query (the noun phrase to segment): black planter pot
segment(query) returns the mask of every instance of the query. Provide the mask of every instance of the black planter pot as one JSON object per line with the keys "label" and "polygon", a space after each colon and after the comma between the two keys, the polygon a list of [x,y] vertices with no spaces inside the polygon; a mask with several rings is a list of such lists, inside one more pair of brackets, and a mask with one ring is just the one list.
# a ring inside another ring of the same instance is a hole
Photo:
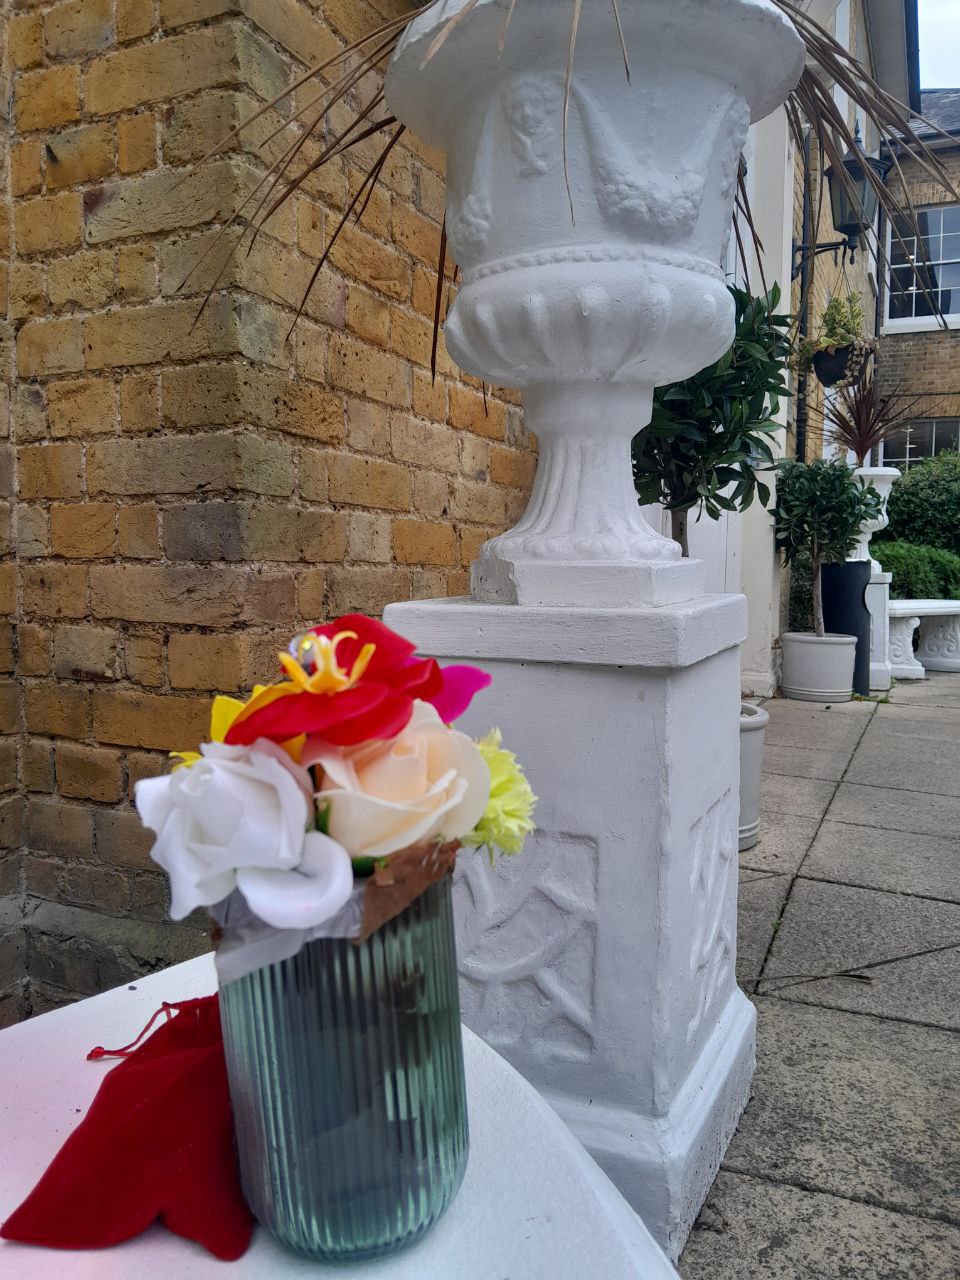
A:
{"label": "black planter pot", "polygon": [[871,350],[868,343],[858,342],[816,352],[812,358],[813,369],[820,383],[825,386],[849,385],[858,381],[863,375]]}
{"label": "black planter pot", "polygon": [[866,698],[870,692],[870,659],[871,627],[870,614],[866,604],[865,596],[871,573],[871,561],[866,560],[823,565],[821,578],[822,588],[824,624],[826,632],[856,636],[857,642],[853,686],[855,692]]}

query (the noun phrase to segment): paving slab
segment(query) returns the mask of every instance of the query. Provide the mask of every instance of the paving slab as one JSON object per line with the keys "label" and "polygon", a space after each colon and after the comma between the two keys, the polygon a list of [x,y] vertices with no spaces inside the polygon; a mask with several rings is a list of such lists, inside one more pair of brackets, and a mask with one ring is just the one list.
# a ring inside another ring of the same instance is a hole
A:
{"label": "paving slab", "polygon": [[918,834],[954,838],[960,833],[960,797],[949,797],[927,794],[920,796],[910,792],[841,781],[826,814],[828,820]]}
{"label": "paving slab", "polygon": [[787,816],[761,805],[759,841],[753,848],[742,852],[740,858],[741,867],[748,869],[773,872],[795,873],[803,860],[818,830],[819,822],[818,818],[805,818],[794,815]]}
{"label": "paving slab", "polygon": [[[960,904],[944,902],[797,878],[775,936],[759,989],[765,995],[960,1030]],[[798,975],[827,975],[853,969],[864,971],[870,979],[866,981],[848,977],[821,977],[798,984]]]}
{"label": "paving slab", "polygon": [[863,783],[903,790],[944,795],[960,795],[960,728],[955,737],[932,740],[927,725],[914,723],[895,725],[895,717],[871,721],[853,755],[845,776],[846,781]]}
{"label": "paving slab", "polygon": [[840,704],[828,706],[783,700],[771,700],[762,705],[771,717],[765,732],[765,745],[803,747],[813,749],[846,749],[855,746],[875,709],[875,704],[860,703]]}
{"label": "paving slab", "polygon": [[895,705],[917,705],[951,707],[960,707],[960,677],[951,673],[939,673],[929,672],[926,681],[906,681],[897,684],[891,694],[891,702]]}
{"label": "paving slab", "polygon": [[843,777],[853,755],[850,747],[838,749],[821,749],[810,747],[783,746],[765,742],[763,756],[763,770],[767,773],[795,777],[838,781]]}
{"label": "paving slab", "polygon": [[827,820],[820,827],[803,863],[803,877],[835,881],[896,893],[912,894],[960,902],[960,839],[921,835],[834,822]]}
{"label": "paving slab", "polygon": [[960,1251],[960,1227],[881,1209],[855,1201],[722,1171],[715,1183],[680,1260],[682,1280],[934,1280],[957,1280]]}
{"label": "paving slab", "polygon": [[[881,1208],[960,1223],[960,1038],[955,1033],[761,996],[758,1000],[758,1065],[753,1094],[726,1156],[726,1169],[867,1202]],[[770,1268],[770,1280],[788,1280],[790,1273]],[[901,1280],[897,1270],[883,1280]]]}
{"label": "paving slab", "polygon": [[793,877],[788,874],[775,874],[747,870],[741,872],[738,903],[737,946],[737,979],[741,986],[751,989],[759,976],[771,942],[777,930],[784,903]]}
{"label": "paving slab", "polygon": [[788,817],[795,816],[818,819],[822,818],[833,798],[836,787],[836,782],[812,778],[800,778],[774,774],[764,774],[761,785],[761,804],[768,810]]}
{"label": "paving slab", "polygon": [[929,741],[956,742],[960,737],[960,708],[950,708],[910,705],[891,705],[878,706],[875,718],[871,722],[870,729],[881,726],[886,736],[892,737],[904,734],[912,736],[921,735]]}

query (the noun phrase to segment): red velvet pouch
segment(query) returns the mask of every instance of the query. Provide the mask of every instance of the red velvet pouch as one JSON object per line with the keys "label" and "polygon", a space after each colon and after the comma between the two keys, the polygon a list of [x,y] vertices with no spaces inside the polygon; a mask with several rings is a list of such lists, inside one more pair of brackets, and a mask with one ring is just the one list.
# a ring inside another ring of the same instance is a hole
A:
{"label": "red velvet pouch", "polygon": [[165,1013],[167,1020],[139,1046],[117,1051],[94,1049],[88,1057],[123,1056],[123,1060],[106,1075],[85,1118],[64,1144],[32,1192],[0,1229],[3,1239],[65,1249],[108,1248],[138,1234],[159,1218],[174,1233],[198,1242],[220,1259],[236,1260],[248,1249],[254,1222],[243,1198],[234,1149],[234,1130],[220,1024],[218,996],[211,996],[164,1006],[149,1023]]}

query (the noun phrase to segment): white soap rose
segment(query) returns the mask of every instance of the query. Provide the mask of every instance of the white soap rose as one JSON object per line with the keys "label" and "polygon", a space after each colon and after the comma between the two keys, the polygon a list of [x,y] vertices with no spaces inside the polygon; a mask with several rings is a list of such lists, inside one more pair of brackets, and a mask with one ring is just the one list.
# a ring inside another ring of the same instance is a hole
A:
{"label": "white soap rose", "polygon": [[277,928],[307,928],[321,923],[341,908],[353,889],[352,865],[345,849],[330,837],[306,829],[314,816],[310,775],[274,743],[261,739],[250,746],[234,747],[208,742],[201,747],[202,758],[163,777],[139,781],[134,795],[141,821],[158,835],[151,856],[171,877],[171,918],[181,920],[196,908],[220,902],[238,887],[254,914]]}
{"label": "white soap rose", "polygon": [[396,738],[337,749],[319,738],[307,742],[302,755],[303,765],[314,765],[323,771],[318,777],[317,805],[327,808],[326,830],[355,857],[383,857],[410,846],[435,838],[458,839],[474,828],[486,809],[490,788],[490,771],[475,743],[466,735],[446,726],[433,706],[417,700],[408,725]]}

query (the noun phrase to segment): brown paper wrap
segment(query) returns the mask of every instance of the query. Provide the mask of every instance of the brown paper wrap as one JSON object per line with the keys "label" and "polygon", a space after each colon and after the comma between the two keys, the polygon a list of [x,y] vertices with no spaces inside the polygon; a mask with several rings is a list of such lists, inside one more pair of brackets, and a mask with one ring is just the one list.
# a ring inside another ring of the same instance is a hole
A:
{"label": "brown paper wrap", "polygon": [[358,946],[384,924],[399,914],[427,889],[452,871],[460,844],[455,840],[443,844],[433,843],[416,845],[397,852],[382,861],[368,880],[364,891],[361,933],[353,940]]}

